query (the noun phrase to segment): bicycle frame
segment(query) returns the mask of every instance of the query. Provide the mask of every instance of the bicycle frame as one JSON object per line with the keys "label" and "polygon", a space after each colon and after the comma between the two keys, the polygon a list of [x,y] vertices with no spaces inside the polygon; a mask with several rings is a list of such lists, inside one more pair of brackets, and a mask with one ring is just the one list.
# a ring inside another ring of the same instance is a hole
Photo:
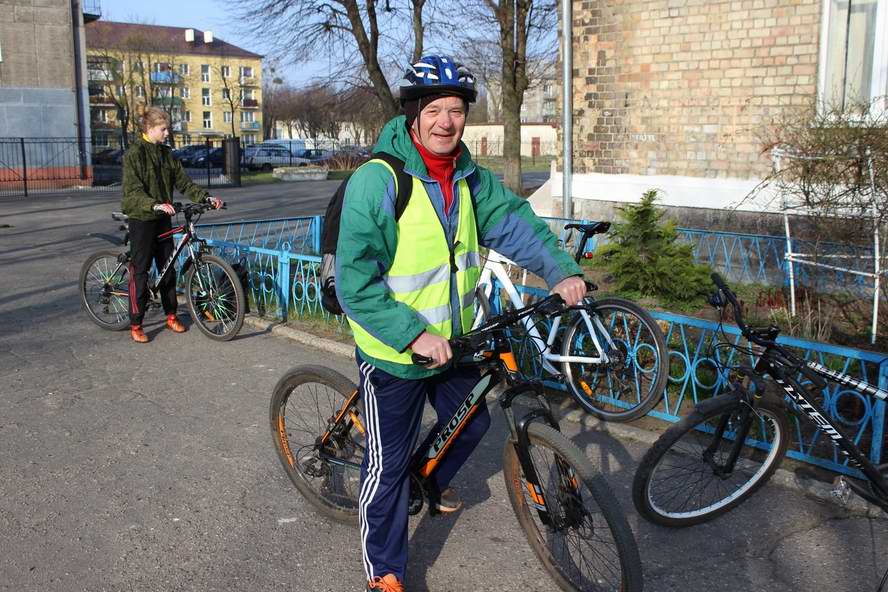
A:
{"label": "bicycle frame", "polygon": [[[543,367],[548,373],[558,376],[562,372],[552,363],[574,362],[586,364],[605,364],[610,361],[598,338],[599,334],[605,336],[609,348],[617,348],[598,315],[591,315],[585,310],[579,310],[580,314],[586,325],[596,350],[598,357],[578,356],[565,356],[552,350],[561,322],[561,316],[554,317],[546,339],[544,341],[532,317],[525,317],[522,321],[534,345],[539,352]],[[508,274],[506,266],[516,265],[514,262],[494,251],[490,250],[478,284],[482,291],[481,296],[489,300],[493,291],[493,280],[502,285],[512,305],[518,308],[525,306],[523,299]],[[479,327],[484,321],[484,311],[480,309],[476,314],[472,329]]]}
{"label": "bicycle frame", "polygon": [[[528,429],[533,420],[541,419],[557,430],[558,426],[544,398],[541,384],[525,381],[517,381],[518,367],[508,343],[500,343],[494,351],[485,353],[497,356],[499,363],[483,371],[479,379],[452,416],[443,426],[427,446],[415,450],[409,464],[409,473],[417,477],[424,490],[424,494],[428,497],[427,481],[434,473],[449,448],[484,402],[487,394],[501,382],[504,375],[511,385],[496,398],[506,417],[510,432],[526,481],[525,486],[530,494],[531,502],[545,524],[551,524],[545,498],[529,453],[529,442]],[[358,402],[360,395],[356,389],[330,420],[324,433],[319,439],[317,444],[318,454],[328,463],[360,470],[359,464],[335,457],[335,453],[328,453],[325,447],[335,431],[341,428],[345,421],[357,421],[352,409]],[[541,407],[526,414],[516,422],[511,404],[517,396],[532,391],[543,403]],[[490,363],[490,357],[480,354],[473,359],[480,365]],[[363,432],[363,427],[357,422],[357,428]]]}

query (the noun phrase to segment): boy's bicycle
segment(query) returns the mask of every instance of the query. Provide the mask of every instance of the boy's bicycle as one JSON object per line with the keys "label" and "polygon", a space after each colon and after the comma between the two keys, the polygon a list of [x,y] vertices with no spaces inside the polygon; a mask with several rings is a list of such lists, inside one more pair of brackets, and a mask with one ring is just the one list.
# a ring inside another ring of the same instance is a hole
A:
{"label": "boy's bicycle", "polygon": [[[818,404],[814,393],[826,387],[826,380],[833,381],[860,393],[886,400],[888,392],[814,362],[801,359],[777,343],[780,327],[752,328],[745,325],[737,299],[718,274],[711,274],[718,290],[709,301],[722,311],[728,303],[732,306],[734,319],[742,334],[754,349],[728,343],[719,344],[718,348],[732,348],[757,358],[755,366],[734,368],[745,377],[743,383],[733,383],[731,392],[699,403],[689,415],[663,433],[643,458],[634,478],[633,497],[636,508],[646,518],[661,525],[679,527],[702,523],[731,510],[748,498],[770,478],[785,455],[791,435],[784,399],[765,394],[764,377],[768,377],[805,417],[809,418],[848,458],[850,466],[860,469],[868,481],[863,483],[838,477],[834,494],[845,499],[854,493],[888,512],[888,464],[874,466],[838,424]],[[813,389],[803,384],[802,380],[813,385]]]}
{"label": "boy's bicycle", "polygon": [[[157,297],[159,284],[170,272],[179,256],[186,253],[180,276],[184,278],[184,291],[189,312],[198,328],[210,338],[223,341],[231,340],[242,327],[246,308],[244,290],[240,279],[230,264],[218,257],[204,252],[205,241],[197,236],[195,224],[204,211],[212,209],[212,205],[191,203],[186,204],[174,203],[175,210],[184,214],[184,224],[158,236],[158,240],[172,240],[173,234],[182,234],[171,256],[160,271],[149,280],[149,296],[148,309],[161,307]],[[129,283],[130,251],[102,250],[91,255],[80,269],[79,288],[82,304],[92,321],[104,329],[123,330],[129,326],[130,288]],[[111,214],[114,220],[124,222],[120,229],[124,231],[123,246],[129,243],[128,216],[116,212]]]}
{"label": "boy's bicycle", "polygon": [[[564,383],[572,397],[588,412],[601,419],[620,422],[631,421],[646,414],[660,399],[668,381],[668,352],[664,336],[659,326],[646,310],[624,298],[610,297],[597,300],[588,294],[585,305],[572,318],[557,316],[552,319],[545,340],[541,334],[538,320],[526,315],[523,321],[525,335],[521,336],[518,352],[519,365],[526,374],[552,376]],[[517,309],[524,306],[524,301],[511,279],[508,269],[516,264],[494,251],[490,250],[479,281],[478,302],[489,301],[494,289],[494,280],[504,293],[494,296],[507,301],[506,305]],[[578,262],[585,256],[584,248],[588,239],[609,229],[609,221],[589,224],[566,224],[565,230],[577,229],[581,237],[576,243],[574,258]],[[473,326],[478,327],[485,321],[485,312],[479,308]],[[563,317],[567,326],[562,328]]]}
{"label": "boy's bicycle", "polygon": [[[642,570],[636,542],[615,496],[601,475],[592,467],[580,449],[561,434],[540,383],[520,380],[507,331],[531,314],[561,314],[568,310],[556,294],[529,306],[490,318],[483,326],[450,341],[455,363],[481,369],[480,379],[452,418],[428,446],[415,451],[410,466],[411,493],[410,514],[417,514],[433,494],[426,485],[452,441],[485,401],[485,395],[504,379],[509,386],[496,397],[510,428],[503,454],[503,472],[512,507],[531,546],[545,569],[563,590],[634,592],[642,590]],[[351,380],[324,366],[298,366],[288,371],[277,383],[270,403],[270,420],[275,449],[284,468],[297,489],[323,514],[340,522],[357,523],[361,464],[365,453],[366,421],[359,391]],[[531,411],[517,413],[512,403],[525,394],[537,402]],[[424,364],[431,361],[415,355],[414,362]]]}

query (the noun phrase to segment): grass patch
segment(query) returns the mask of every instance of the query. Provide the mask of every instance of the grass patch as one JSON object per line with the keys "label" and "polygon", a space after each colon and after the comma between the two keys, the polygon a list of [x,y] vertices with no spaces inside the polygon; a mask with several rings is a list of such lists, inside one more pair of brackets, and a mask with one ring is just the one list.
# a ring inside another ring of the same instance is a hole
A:
{"label": "grass patch", "polygon": [[279,183],[281,180],[273,176],[272,172],[254,171],[249,172],[243,172],[241,175],[241,185],[253,185],[262,184]]}
{"label": "grass patch", "polygon": [[327,176],[327,180],[344,180],[354,172],[354,170],[330,170]]}
{"label": "grass patch", "polygon": [[[547,172],[550,170],[550,162],[556,157],[552,156],[526,157],[522,156],[522,173]],[[503,174],[503,157],[499,156],[481,156],[473,154],[473,159],[477,164],[486,168],[497,174]]]}

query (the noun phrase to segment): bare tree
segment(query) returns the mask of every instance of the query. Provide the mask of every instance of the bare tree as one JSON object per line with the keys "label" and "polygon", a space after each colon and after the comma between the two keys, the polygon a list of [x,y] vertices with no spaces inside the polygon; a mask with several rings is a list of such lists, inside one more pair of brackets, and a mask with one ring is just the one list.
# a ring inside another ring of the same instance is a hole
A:
{"label": "bare tree", "polygon": [[[521,128],[520,113],[526,91],[534,74],[534,64],[554,59],[557,42],[557,2],[550,0],[476,0],[465,5],[463,18],[468,27],[455,34],[454,42],[458,44],[463,55],[468,56],[469,66],[474,66],[495,80],[491,66],[499,59],[500,69],[499,83],[504,131],[503,155],[505,184],[514,191],[521,192]],[[494,40],[499,51],[490,52]],[[477,63],[471,63],[473,57]]]}
{"label": "bare tree", "polygon": [[266,66],[263,76],[262,97],[263,97],[262,106],[263,136],[266,139],[275,137],[277,123],[281,118],[281,99],[283,95],[284,83],[282,78],[276,75],[276,68],[272,66]]}
{"label": "bare tree", "polygon": [[[367,78],[387,120],[399,113],[399,106],[386,74],[386,63],[395,64],[407,59],[402,50],[410,45],[402,38],[404,26],[408,24],[413,38],[411,57],[416,61],[422,53],[429,20],[423,15],[429,0],[385,0],[384,4],[376,0],[251,0],[236,12],[250,33],[272,40],[272,52],[294,63],[321,55],[334,55],[338,57],[336,81],[341,83],[345,77],[356,81]],[[352,71],[354,75],[341,76]]]}
{"label": "bare tree", "polygon": [[238,136],[236,127],[239,121],[238,115],[242,112],[242,108],[244,104],[246,88],[239,72],[232,72],[232,68],[230,64],[221,63],[213,66],[214,75],[218,77],[222,90],[222,99],[224,103],[228,108],[230,115],[231,138]]}

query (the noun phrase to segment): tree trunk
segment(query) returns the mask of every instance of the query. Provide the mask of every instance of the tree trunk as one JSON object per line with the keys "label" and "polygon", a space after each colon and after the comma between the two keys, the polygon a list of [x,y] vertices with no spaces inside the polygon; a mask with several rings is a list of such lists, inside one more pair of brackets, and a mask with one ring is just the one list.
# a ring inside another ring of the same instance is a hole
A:
{"label": "tree trunk", "polygon": [[504,183],[510,190],[518,194],[522,193],[521,141],[521,132],[520,111],[521,101],[516,98],[514,89],[503,86],[503,128],[504,138],[502,151]]}

